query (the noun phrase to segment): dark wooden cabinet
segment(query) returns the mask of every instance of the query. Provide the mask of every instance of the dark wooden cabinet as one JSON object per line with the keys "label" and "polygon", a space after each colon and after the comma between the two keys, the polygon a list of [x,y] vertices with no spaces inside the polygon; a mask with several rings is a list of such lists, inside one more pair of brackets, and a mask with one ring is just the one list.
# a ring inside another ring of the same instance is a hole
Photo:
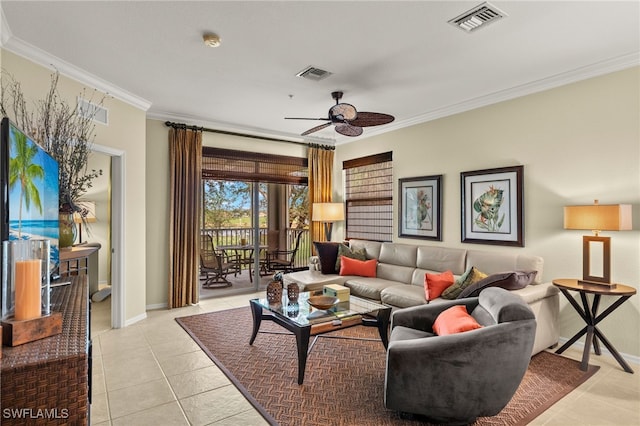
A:
{"label": "dark wooden cabinet", "polygon": [[89,414],[91,361],[90,318],[89,291],[86,273],[65,278],[70,284],[53,288],[51,295],[51,309],[62,313],[63,317],[62,333],[54,336],[13,347],[3,347],[1,362],[1,397],[0,424],[5,425],[88,425]]}

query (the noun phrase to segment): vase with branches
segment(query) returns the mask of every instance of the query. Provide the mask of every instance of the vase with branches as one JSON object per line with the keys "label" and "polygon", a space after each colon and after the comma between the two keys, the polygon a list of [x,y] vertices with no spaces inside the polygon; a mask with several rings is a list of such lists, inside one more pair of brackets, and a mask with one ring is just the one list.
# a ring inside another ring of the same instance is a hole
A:
{"label": "vase with branches", "polygon": [[[0,99],[0,113],[10,119],[26,132],[58,162],[59,178],[60,247],[68,246],[73,244],[75,224],[73,220],[73,213],[79,213],[83,218],[82,209],[77,203],[92,186],[92,181],[102,174],[102,170],[88,169],[88,163],[95,134],[94,116],[97,109],[81,110],[78,105],[72,106],[59,95],[58,88],[59,72],[52,73],[49,90],[44,97],[30,104],[24,96],[20,82],[3,69]],[[70,241],[65,241],[65,224],[72,227]],[[105,95],[97,103],[89,102],[99,106],[103,103]],[[80,96],[87,99],[84,92]]]}

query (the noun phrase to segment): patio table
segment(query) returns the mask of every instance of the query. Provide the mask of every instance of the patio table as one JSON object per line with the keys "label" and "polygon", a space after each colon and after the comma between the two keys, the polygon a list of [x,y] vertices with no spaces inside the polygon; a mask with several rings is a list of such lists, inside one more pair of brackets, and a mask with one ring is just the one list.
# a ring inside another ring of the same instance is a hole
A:
{"label": "patio table", "polygon": [[[255,249],[254,245],[249,244],[243,245],[238,244],[234,245],[225,245],[217,246],[218,249],[227,252],[233,252],[239,256],[235,257],[237,264],[238,268],[238,272],[241,273],[242,267],[244,265],[249,265],[250,268],[253,261],[253,252]],[[267,245],[260,245],[259,248],[260,251],[269,249]]]}

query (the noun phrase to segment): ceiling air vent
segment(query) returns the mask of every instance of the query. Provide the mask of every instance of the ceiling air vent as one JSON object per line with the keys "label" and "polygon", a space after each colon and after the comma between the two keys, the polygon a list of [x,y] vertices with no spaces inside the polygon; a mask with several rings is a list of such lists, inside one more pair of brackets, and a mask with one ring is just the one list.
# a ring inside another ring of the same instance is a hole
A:
{"label": "ceiling air vent", "polygon": [[311,66],[310,66],[296,74],[297,77],[301,77],[310,80],[315,81],[319,81],[328,77],[333,73]]}
{"label": "ceiling air vent", "polygon": [[469,33],[507,16],[509,16],[490,3],[485,2],[447,22]]}
{"label": "ceiling air vent", "polygon": [[77,101],[77,108],[80,115],[84,117],[92,120],[101,124],[108,125],[108,110],[100,105],[91,102],[78,96]]}

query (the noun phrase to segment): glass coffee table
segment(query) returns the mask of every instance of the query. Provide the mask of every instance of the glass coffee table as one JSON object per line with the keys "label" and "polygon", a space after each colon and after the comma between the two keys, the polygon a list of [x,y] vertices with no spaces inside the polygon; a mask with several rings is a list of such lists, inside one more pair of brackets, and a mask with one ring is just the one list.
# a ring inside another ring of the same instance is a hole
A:
{"label": "glass coffee table", "polygon": [[297,304],[289,301],[285,289],[281,303],[270,304],[266,298],[255,299],[249,300],[253,318],[253,332],[249,343],[252,345],[258,333],[262,320],[269,320],[274,322],[294,334],[296,338],[298,357],[298,384],[303,384],[307,358],[310,349],[309,344],[311,336],[316,336],[338,330],[359,325],[377,327],[382,343],[386,349],[388,345],[388,331],[391,307],[372,301],[352,296],[347,301],[338,303],[328,310],[319,310],[310,306],[308,302],[308,297],[322,293],[300,292]]}

